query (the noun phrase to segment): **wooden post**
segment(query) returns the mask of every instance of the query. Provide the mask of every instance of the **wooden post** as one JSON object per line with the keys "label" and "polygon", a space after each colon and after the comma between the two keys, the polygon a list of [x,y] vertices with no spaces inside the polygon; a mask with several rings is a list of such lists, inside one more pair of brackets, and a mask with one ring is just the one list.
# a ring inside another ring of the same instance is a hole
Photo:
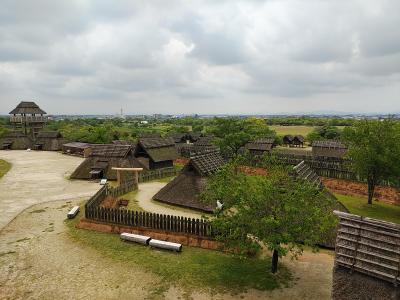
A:
{"label": "wooden post", "polygon": [[117,183],[119,187],[121,184],[121,170],[117,170]]}

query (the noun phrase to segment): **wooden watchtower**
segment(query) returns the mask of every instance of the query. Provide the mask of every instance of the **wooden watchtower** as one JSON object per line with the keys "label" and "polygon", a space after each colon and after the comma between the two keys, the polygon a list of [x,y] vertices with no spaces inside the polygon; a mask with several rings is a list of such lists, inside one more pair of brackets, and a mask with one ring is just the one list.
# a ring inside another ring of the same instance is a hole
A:
{"label": "wooden watchtower", "polygon": [[35,138],[40,130],[43,129],[47,121],[46,112],[41,109],[36,103],[32,102],[27,102],[23,101],[18,104],[18,106],[10,112],[10,122],[14,129],[15,130],[22,130],[24,134]]}

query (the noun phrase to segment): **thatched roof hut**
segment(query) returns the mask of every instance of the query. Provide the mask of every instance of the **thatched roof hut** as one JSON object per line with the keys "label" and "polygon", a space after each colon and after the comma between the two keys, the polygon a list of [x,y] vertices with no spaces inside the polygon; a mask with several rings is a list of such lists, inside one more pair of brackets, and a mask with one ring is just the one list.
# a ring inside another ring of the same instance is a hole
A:
{"label": "thatched roof hut", "polygon": [[318,157],[330,157],[341,158],[345,155],[347,151],[347,147],[345,145],[338,141],[314,141],[312,144],[312,152],[313,156]]}
{"label": "thatched roof hut", "polygon": [[292,142],[293,146],[302,147],[303,147],[305,139],[302,135],[295,135]]}
{"label": "thatched roof hut", "polygon": [[79,156],[84,157],[89,157],[91,152],[91,144],[87,143],[77,142],[71,142],[62,145],[62,150],[64,154]]}
{"label": "thatched roof hut", "polygon": [[169,137],[170,137],[174,140],[175,144],[184,144],[195,143],[199,138],[203,136],[203,134],[198,132],[188,132],[186,133],[174,133],[169,135]]}
{"label": "thatched roof hut", "polygon": [[37,135],[34,142],[34,146],[33,144],[35,150],[54,151],[60,151],[62,148],[62,146],[65,142],[65,140],[62,136],[60,132],[54,131],[40,131]]}
{"label": "thatched roof hut", "polygon": [[110,180],[117,180],[117,172],[111,168],[114,167],[128,167],[132,168],[137,167],[146,169],[146,167],[139,162],[134,156],[132,147],[128,145],[121,145],[106,144],[102,145],[92,145],[92,151],[89,157],[84,160],[73,173],[71,176],[72,179],[91,179],[106,178]]}
{"label": "thatched roof hut", "polygon": [[249,151],[249,153],[253,155],[260,156],[267,152],[271,152],[272,148],[273,148],[275,143],[275,139],[273,138],[262,138],[247,143],[244,148]]}
{"label": "thatched roof hut", "polygon": [[286,145],[290,145],[288,146],[292,145],[294,137],[293,135],[285,135],[283,138],[283,144]]}
{"label": "thatched roof hut", "polygon": [[170,138],[140,138],[137,143],[134,151],[134,155],[147,169],[152,170],[169,167],[173,167],[173,162],[178,156],[177,152],[175,148],[175,142]]}
{"label": "thatched roof hut", "polygon": [[180,174],[157,193],[153,198],[155,200],[170,204],[208,212],[212,212],[215,208],[217,206],[204,203],[199,200],[199,196],[206,186],[207,182],[207,177],[219,169],[224,163],[223,159],[217,151],[202,154],[192,157],[182,170]]}
{"label": "thatched roof hut", "polygon": [[133,146],[135,143],[136,142],[125,140],[114,140],[113,139],[112,144],[119,145],[129,145]]}
{"label": "thatched roof hut", "polygon": [[8,149],[13,150],[24,150],[29,149],[32,147],[32,143],[33,143],[31,138],[20,131],[11,131],[7,133],[6,133],[1,140],[0,147],[4,150]]}

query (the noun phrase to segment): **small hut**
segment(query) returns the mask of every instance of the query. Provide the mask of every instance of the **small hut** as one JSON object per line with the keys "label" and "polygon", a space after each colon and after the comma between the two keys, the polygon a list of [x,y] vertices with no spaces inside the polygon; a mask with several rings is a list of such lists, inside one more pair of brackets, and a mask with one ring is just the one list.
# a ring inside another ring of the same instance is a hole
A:
{"label": "small hut", "polygon": [[291,147],[292,146],[294,137],[291,135],[285,135],[283,138],[283,144],[289,147]]}
{"label": "small hut", "polygon": [[67,143],[62,145],[62,150],[63,154],[73,155],[76,156],[80,156],[86,158],[90,156],[91,150],[91,144],[87,143],[77,142],[70,142],[72,143]]}
{"label": "small hut", "polygon": [[153,198],[155,200],[170,204],[208,212],[212,212],[215,208],[217,206],[204,203],[199,200],[199,196],[206,186],[207,182],[207,177],[215,172],[224,164],[224,160],[217,151],[205,153],[192,157],[182,170],[178,176],[160,190]]}
{"label": "small hut", "polygon": [[134,156],[132,146],[126,145],[121,145],[105,144],[103,145],[92,145],[92,151],[89,157],[84,160],[73,173],[71,176],[72,179],[97,179],[106,178],[110,180],[117,180],[117,172],[111,168],[113,167],[138,168],[145,168]]}
{"label": "small hut", "polygon": [[32,139],[21,131],[11,131],[7,133],[6,133],[2,139],[1,140],[1,149],[5,150],[9,149],[10,150],[24,150],[28,149],[32,147]]}
{"label": "small hut", "polygon": [[314,141],[312,144],[312,153],[314,157],[324,157],[341,158],[345,155],[347,151],[347,147],[345,145],[338,141]]}
{"label": "small hut", "polygon": [[146,169],[152,170],[170,167],[173,167],[173,162],[178,156],[177,152],[175,148],[175,142],[170,138],[140,138],[137,143],[134,152],[135,157],[146,167]]}
{"label": "small hut", "polygon": [[34,142],[34,150],[55,151],[60,151],[65,140],[59,132],[55,131],[40,131],[37,135]]}
{"label": "small hut", "polygon": [[275,144],[275,139],[271,138],[262,138],[254,141],[249,142],[245,145],[245,149],[251,154],[257,156],[261,156],[265,153],[267,153],[271,152]]}
{"label": "small hut", "polygon": [[119,145],[129,145],[133,146],[135,143],[133,141],[123,140],[114,140],[113,139],[112,144]]}
{"label": "small hut", "polygon": [[304,145],[305,138],[301,135],[295,135],[293,138],[292,145],[295,147],[303,147]]}

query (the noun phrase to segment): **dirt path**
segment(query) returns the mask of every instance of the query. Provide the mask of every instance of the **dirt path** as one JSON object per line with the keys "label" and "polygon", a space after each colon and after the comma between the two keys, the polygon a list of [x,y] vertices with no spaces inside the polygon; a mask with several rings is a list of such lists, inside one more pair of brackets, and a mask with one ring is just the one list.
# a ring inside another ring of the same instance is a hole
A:
{"label": "dirt path", "polygon": [[82,158],[63,155],[57,152],[41,151],[6,151],[0,150],[0,158],[12,163],[12,168],[0,181],[0,229],[3,227],[24,209],[34,204],[48,201],[73,199],[90,196],[99,189],[98,184],[86,181],[71,181],[67,179],[71,172],[82,162]]}
{"label": "dirt path", "polygon": [[0,299],[146,299],[152,283],[156,284],[158,279],[154,276],[131,266],[128,268],[121,262],[112,261],[91,249],[74,242],[67,235],[67,228],[63,222],[69,209],[79,201],[70,202],[58,201],[40,204],[27,209],[0,232]]}
{"label": "dirt path", "polygon": [[163,299],[194,299],[222,299],[330,299],[332,279],[333,256],[321,252],[316,254],[306,251],[298,261],[284,260],[284,262],[292,271],[296,280],[290,287],[270,292],[264,292],[256,290],[249,290],[245,293],[236,295],[226,294],[211,294],[207,292],[195,291],[189,295],[177,287],[172,286],[164,295],[156,295],[150,294],[162,279],[152,273],[146,272],[134,265],[112,260],[89,247],[71,240],[67,232],[68,229],[64,223],[65,217],[69,208],[81,201],[83,199],[72,201],[56,201],[35,205],[27,209],[0,231],[0,299],[146,299],[150,298]]}
{"label": "dirt path", "polygon": [[192,211],[186,210],[182,210],[178,208],[175,209],[174,207],[160,203],[151,199],[162,187],[164,187],[167,183],[160,182],[149,182],[147,183],[140,183],[138,192],[136,195],[136,200],[138,201],[138,205],[142,207],[144,210],[155,213],[173,215],[186,217],[193,218],[200,218],[202,214],[201,212]]}

